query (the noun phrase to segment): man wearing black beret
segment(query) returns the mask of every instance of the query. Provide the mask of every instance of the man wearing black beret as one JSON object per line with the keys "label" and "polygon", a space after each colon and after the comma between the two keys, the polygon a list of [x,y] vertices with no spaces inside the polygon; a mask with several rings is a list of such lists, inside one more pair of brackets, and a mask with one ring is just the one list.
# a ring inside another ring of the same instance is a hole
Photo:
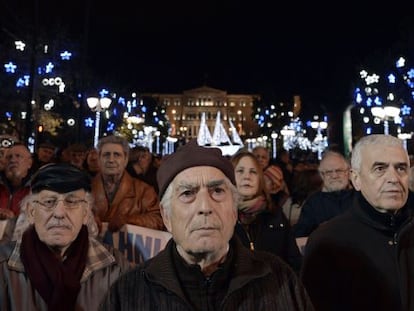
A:
{"label": "man wearing black beret", "polygon": [[21,224],[21,236],[16,237],[17,241],[8,242],[0,246],[0,310],[58,310],[62,311],[83,310],[97,310],[99,302],[114,281],[131,266],[122,254],[100,243],[95,237],[97,230],[91,211],[92,200],[89,175],[72,165],[63,163],[45,165],[33,176],[30,183],[31,193],[24,198],[24,210],[26,223]]}
{"label": "man wearing black beret", "polygon": [[164,159],[158,170],[157,177],[161,202],[161,212],[165,226],[172,235],[164,250],[135,269],[121,277],[114,285],[103,302],[101,310],[232,310],[314,310],[312,305],[304,288],[295,273],[278,257],[269,253],[247,250],[233,235],[237,217],[237,190],[235,186],[234,169],[229,160],[222,156],[220,149],[199,147],[195,139]]}

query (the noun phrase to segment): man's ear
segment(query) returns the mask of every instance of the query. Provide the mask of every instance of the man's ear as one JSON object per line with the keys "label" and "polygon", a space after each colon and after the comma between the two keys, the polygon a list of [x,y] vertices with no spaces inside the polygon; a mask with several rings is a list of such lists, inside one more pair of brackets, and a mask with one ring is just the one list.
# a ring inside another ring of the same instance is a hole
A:
{"label": "man's ear", "polygon": [[93,212],[91,210],[87,210],[89,209],[89,205],[88,207],[85,207],[83,212],[84,212],[83,218],[83,222],[81,222],[85,225],[87,225],[89,220],[90,219],[94,219]]}
{"label": "man's ear", "polygon": [[34,224],[34,220],[35,208],[33,203],[26,203],[26,214],[30,224]]}
{"label": "man's ear", "polygon": [[359,172],[354,171],[356,170],[351,170],[351,173],[350,178],[352,183],[355,190],[360,191],[361,187],[360,188],[361,184]]}
{"label": "man's ear", "polygon": [[171,221],[169,213],[168,213],[162,205],[161,203],[160,205],[160,212],[165,226],[168,232],[171,232],[172,228],[171,225]]}

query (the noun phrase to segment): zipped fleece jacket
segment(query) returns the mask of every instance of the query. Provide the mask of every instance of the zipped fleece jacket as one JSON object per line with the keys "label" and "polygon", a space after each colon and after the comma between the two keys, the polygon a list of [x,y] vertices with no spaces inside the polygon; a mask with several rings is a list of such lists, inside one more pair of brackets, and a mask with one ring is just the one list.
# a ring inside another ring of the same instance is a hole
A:
{"label": "zipped fleece jacket", "polygon": [[[216,288],[211,288],[209,282],[203,282],[198,286],[205,294],[205,301],[202,310],[221,311],[235,311],[239,310],[252,311],[264,310],[268,311],[281,310],[314,310],[309,298],[300,281],[291,268],[278,257],[272,254],[263,252],[252,252],[240,243],[235,237],[230,242],[230,251],[234,251],[233,260],[230,266],[232,278],[227,282],[228,286],[220,289],[219,293],[223,298],[218,309],[212,309],[207,298]],[[187,311],[194,310],[184,293],[179,280],[183,276],[178,276],[173,261],[173,253],[176,245],[172,238],[164,250],[129,273],[125,274],[111,289],[110,294],[105,300],[101,310],[112,310],[117,311],[128,310],[153,311],[158,310],[169,311]],[[214,299],[218,297],[208,297]]]}

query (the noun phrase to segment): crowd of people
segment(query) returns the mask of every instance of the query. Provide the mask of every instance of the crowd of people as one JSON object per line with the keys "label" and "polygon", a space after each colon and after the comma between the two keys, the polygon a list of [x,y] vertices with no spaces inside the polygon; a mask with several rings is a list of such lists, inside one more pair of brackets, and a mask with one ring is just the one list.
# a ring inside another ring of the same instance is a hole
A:
{"label": "crowd of people", "polygon": [[[161,158],[143,146],[131,146],[122,136],[110,135],[100,139],[96,149],[78,143],[61,150],[49,142],[39,144],[34,154],[14,137],[0,136],[0,220],[5,224],[0,241],[0,310],[319,310],[414,310],[414,227],[410,159],[401,141],[391,135],[370,135],[360,138],[348,157],[335,150],[326,150],[318,163],[293,163],[286,151],[280,152],[278,159],[272,159],[266,146],[258,146],[251,150],[243,148],[231,157],[224,157],[219,149],[198,146],[196,140],[189,141],[175,152]],[[163,249],[148,260],[131,263],[123,253],[103,241],[100,236],[104,222],[110,232],[119,232],[126,224],[170,232],[171,238]]]}

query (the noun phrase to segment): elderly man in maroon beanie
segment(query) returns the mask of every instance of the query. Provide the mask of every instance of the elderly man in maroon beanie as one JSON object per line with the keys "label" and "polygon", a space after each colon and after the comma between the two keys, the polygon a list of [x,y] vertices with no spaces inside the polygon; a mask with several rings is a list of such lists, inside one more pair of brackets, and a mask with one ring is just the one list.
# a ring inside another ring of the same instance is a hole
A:
{"label": "elderly man in maroon beanie", "polygon": [[172,235],[164,250],[122,277],[115,283],[102,305],[101,310],[227,310],[314,310],[306,291],[295,274],[280,258],[268,253],[252,252],[243,246],[233,234],[237,218],[237,203],[238,197],[235,185],[234,170],[229,160],[222,156],[220,149],[201,147],[193,140],[165,159],[158,170],[157,177],[161,202],[161,212],[165,226]]}
{"label": "elderly man in maroon beanie", "polygon": [[0,245],[0,310],[52,311],[97,310],[99,304],[111,285],[119,276],[130,268],[130,264],[121,253],[100,243],[96,238],[97,229],[91,213],[92,200],[89,174],[68,163],[44,165],[32,178],[30,184],[31,192],[24,200],[24,208],[26,223],[21,224],[21,235],[16,237],[17,241],[10,241]]}

